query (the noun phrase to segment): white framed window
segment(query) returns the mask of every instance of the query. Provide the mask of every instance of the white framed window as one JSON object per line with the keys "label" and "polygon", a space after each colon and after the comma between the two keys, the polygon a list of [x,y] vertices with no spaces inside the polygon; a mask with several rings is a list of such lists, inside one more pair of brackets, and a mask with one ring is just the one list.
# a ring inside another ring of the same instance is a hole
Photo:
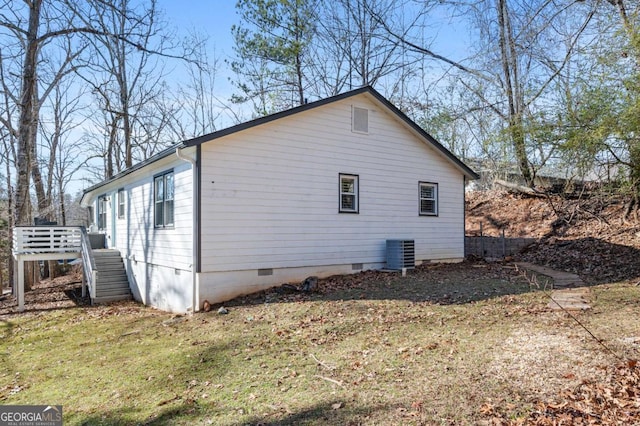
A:
{"label": "white framed window", "polygon": [[359,203],[359,176],[351,174],[339,174],[339,212],[344,213],[358,213]]}
{"label": "white framed window", "polygon": [[368,122],[369,109],[353,106],[352,107],[352,131],[357,133],[361,133],[368,134],[369,131]]}
{"label": "white framed window", "polygon": [[107,225],[107,209],[108,197],[105,195],[98,197],[97,216],[97,224],[99,230],[105,230]]}
{"label": "white framed window", "polygon": [[154,223],[156,228],[166,228],[173,227],[174,223],[174,174],[172,170],[159,175],[154,176],[154,213],[155,219]]}
{"label": "white framed window", "polygon": [[422,216],[438,216],[438,183],[423,182],[419,182],[419,214]]}
{"label": "white framed window", "polygon": [[125,192],[123,188],[119,189],[118,188],[117,197],[118,215],[118,219],[123,219],[125,216]]}

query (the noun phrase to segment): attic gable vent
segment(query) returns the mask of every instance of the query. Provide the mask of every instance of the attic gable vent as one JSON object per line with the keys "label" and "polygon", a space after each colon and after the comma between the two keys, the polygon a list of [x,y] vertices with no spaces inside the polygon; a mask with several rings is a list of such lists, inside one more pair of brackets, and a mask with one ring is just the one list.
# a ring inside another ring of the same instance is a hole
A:
{"label": "attic gable vent", "polygon": [[365,108],[355,107],[355,105],[352,109],[352,131],[360,133],[368,133],[368,114],[369,110]]}

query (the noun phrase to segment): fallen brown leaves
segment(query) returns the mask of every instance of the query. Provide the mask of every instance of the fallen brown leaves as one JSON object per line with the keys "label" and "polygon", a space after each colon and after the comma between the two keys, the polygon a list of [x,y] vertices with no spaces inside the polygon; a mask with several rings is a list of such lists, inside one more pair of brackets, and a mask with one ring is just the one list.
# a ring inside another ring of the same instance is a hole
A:
{"label": "fallen brown leaves", "polygon": [[[33,312],[68,308],[88,303],[88,298],[82,299],[81,295],[82,275],[79,269],[74,268],[69,274],[52,279],[46,279],[34,284],[32,290],[25,293],[25,302],[26,310]],[[0,297],[0,315],[18,314],[18,308],[16,299],[10,294]]]}
{"label": "fallen brown leaves", "polygon": [[527,416],[515,418],[510,411],[514,406],[507,404],[502,408],[490,403],[484,403],[480,409],[480,415],[489,418],[487,423],[495,425],[520,425],[535,426],[568,425],[628,425],[640,423],[640,371],[635,360],[626,363],[615,365],[608,368],[607,380],[600,382],[586,380],[573,389],[566,389],[560,393],[558,400],[552,402],[544,401],[536,403],[532,411]]}
{"label": "fallen brown leaves", "polygon": [[331,276],[320,280],[316,292],[306,292],[294,290],[295,284],[286,284],[243,296],[224,303],[225,307],[270,303],[304,303],[315,300],[331,300],[335,301],[358,300],[391,300],[400,299],[418,303],[441,305],[463,304],[495,297],[513,295],[532,290],[528,285],[521,282],[521,276],[511,264],[467,261],[460,263],[442,263],[424,264],[408,272],[407,276],[401,279],[404,284],[398,285],[400,272],[385,272],[374,270],[363,271],[355,274]]}
{"label": "fallen brown leaves", "polygon": [[625,217],[625,199],[613,199],[595,198],[570,201],[554,195],[548,199],[532,198],[505,192],[487,191],[467,194],[466,217],[467,235],[478,235],[482,223],[483,235],[498,237],[504,229],[506,238],[524,237],[540,239],[517,256],[517,260],[529,262],[578,274],[588,285],[640,279],[640,262],[636,262],[640,254],[640,221],[632,217]]}

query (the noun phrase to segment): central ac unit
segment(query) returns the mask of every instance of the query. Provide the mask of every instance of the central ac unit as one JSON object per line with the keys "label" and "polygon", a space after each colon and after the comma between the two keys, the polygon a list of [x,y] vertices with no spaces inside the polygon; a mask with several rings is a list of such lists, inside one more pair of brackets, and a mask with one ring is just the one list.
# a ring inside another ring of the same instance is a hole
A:
{"label": "central ac unit", "polygon": [[387,268],[396,270],[405,269],[411,269],[415,267],[415,244],[414,240],[386,240],[386,246]]}

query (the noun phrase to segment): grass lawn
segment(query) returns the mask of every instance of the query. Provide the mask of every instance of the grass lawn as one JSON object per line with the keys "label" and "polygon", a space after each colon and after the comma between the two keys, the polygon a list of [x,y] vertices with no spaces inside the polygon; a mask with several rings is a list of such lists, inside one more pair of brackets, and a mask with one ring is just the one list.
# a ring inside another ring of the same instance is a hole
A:
{"label": "grass lawn", "polygon": [[[408,276],[371,272],[322,280],[320,293],[309,295],[266,292],[227,303],[229,314],[201,313],[190,316],[175,316],[131,303],[33,312],[0,318],[0,404],[62,404],[66,425],[175,424],[255,425],[292,424],[476,424],[484,419],[482,409],[491,406],[507,412],[515,419],[531,410],[536,401],[556,398],[558,391],[578,385],[583,379],[599,379],[616,359],[595,341],[568,314],[548,311],[546,294],[532,287],[510,267],[467,263],[459,265],[434,265],[410,272]],[[621,357],[638,358],[640,289],[626,282],[592,287],[592,309],[576,317]]]}

